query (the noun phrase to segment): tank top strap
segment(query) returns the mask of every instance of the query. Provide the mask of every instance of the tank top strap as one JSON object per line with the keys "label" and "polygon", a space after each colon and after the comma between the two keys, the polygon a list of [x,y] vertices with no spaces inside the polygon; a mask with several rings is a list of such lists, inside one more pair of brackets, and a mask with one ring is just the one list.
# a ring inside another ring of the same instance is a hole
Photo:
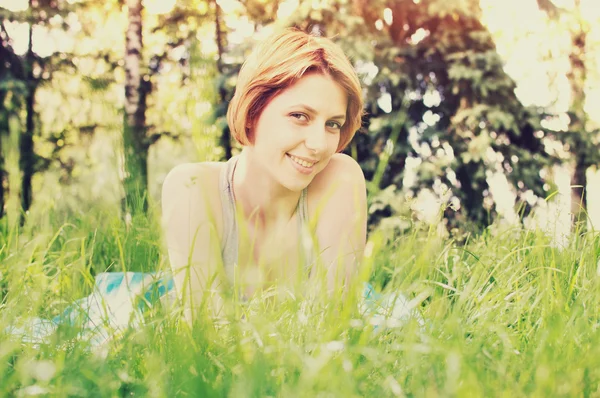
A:
{"label": "tank top strap", "polygon": [[307,192],[308,188],[306,188],[301,191],[301,194],[298,202],[297,211],[299,222],[302,226],[302,224],[307,225],[308,221],[308,213],[307,196]]}
{"label": "tank top strap", "polygon": [[235,217],[235,202],[233,190],[233,175],[238,159],[236,155],[227,161],[225,165],[221,170],[219,188],[222,207],[223,227],[221,240],[222,244],[221,248],[222,258],[226,273],[230,274],[238,260],[238,236],[237,223]]}

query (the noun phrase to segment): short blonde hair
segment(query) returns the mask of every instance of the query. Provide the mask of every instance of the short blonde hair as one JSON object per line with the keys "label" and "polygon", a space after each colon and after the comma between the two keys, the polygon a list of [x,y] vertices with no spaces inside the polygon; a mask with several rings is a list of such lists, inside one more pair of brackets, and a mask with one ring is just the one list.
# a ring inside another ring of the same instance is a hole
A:
{"label": "short blonde hair", "polygon": [[330,76],[348,93],[348,103],[346,113],[346,121],[342,127],[340,140],[337,151],[341,151],[347,146],[362,123],[363,103],[360,81],[353,67],[339,46],[328,38],[315,36],[294,28],[289,28],[280,33],[273,35],[260,44],[245,61],[239,73],[235,93],[229,105],[227,113],[227,121],[232,134],[241,145],[250,145],[253,140],[249,133],[266,105],[282,90],[290,86],[308,72],[315,72]]}

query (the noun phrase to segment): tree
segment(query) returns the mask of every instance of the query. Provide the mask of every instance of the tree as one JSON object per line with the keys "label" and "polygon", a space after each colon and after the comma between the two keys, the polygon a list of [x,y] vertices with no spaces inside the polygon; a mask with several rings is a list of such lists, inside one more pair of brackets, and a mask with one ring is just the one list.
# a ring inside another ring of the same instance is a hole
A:
{"label": "tree", "polygon": [[[221,9],[216,0],[212,3],[214,8],[215,24],[215,36],[218,53],[217,56],[217,70],[220,76],[225,76],[225,70],[223,65],[224,43],[224,33],[222,30],[221,13]],[[221,135],[219,143],[224,150],[224,160],[231,158],[232,154],[231,133],[228,125],[224,125],[222,129]],[[227,102],[228,91],[223,80],[219,85],[218,90],[218,101],[222,109],[218,117],[226,117],[226,112],[225,105]]]}
{"label": "tree", "polygon": [[[30,23],[28,33],[28,46],[24,61],[26,89],[25,100],[26,115],[25,130],[21,136],[20,145],[20,164],[22,172],[21,195],[21,205],[24,215],[31,206],[32,196],[31,182],[35,169],[35,155],[33,143],[34,130],[35,126],[34,122],[35,114],[35,95],[40,82],[34,73],[34,66],[36,62],[36,56],[33,51],[33,23]],[[34,5],[33,0],[29,0],[29,8],[33,13]],[[24,222],[22,217],[21,223]]]}
{"label": "tree", "polygon": [[4,61],[0,63],[0,219],[4,216],[5,212],[4,208],[8,185],[8,174],[5,167],[5,161],[3,155],[2,138],[8,136],[10,118],[15,116],[14,111],[18,106],[18,98],[24,95],[25,92],[23,71],[21,61],[12,48],[8,34],[4,26],[4,16],[0,13],[0,59]]}
{"label": "tree", "polygon": [[142,21],[143,6],[141,0],[127,0],[128,22],[126,34],[124,66],[125,72],[125,114],[123,130],[123,135],[125,175],[124,183],[125,193],[125,210],[133,215],[147,212],[147,170],[148,142],[146,138],[146,103],[147,93],[142,71],[143,56]]}
{"label": "tree", "polygon": [[585,110],[586,98],[585,86],[587,81],[588,69],[586,55],[589,27],[582,14],[581,0],[574,0],[574,8],[570,11],[558,7],[550,0],[538,0],[538,7],[544,11],[552,22],[559,25],[565,23],[568,27],[571,44],[568,56],[570,67],[567,77],[569,82],[571,98],[568,113],[570,119],[569,130],[562,138],[569,146],[572,158],[574,169],[571,179],[571,211],[573,215],[574,228],[584,228],[587,223],[587,180],[586,173],[589,167],[600,163],[600,156],[598,146],[598,138],[599,132],[591,130],[588,116]]}
{"label": "tree", "polygon": [[[129,41],[127,53],[131,60],[127,74],[128,115],[138,114],[137,122],[130,119],[129,124],[136,122],[138,127],[130,131],[125,142],[139,142],[134,146],[126,147],[127,178],[125,182],[126,192],[136,192],[129,195],[128,203],[146,194],[148,169],[147,159],[149,148],[161,138],[166,136],[177,140],[182,137],[182,133],[161,128],[144,120],[142,129],[142,110],[146,110],[149,106],[146,101],[154,91],[156,79],[164,70],[176,67],[181,71],[181,92],[189,92],[191,100],[195,97],[210,98],[214,105],[212,114],[207,123],[224,120],[227,104],[227,93],[226,80],[229,70],[223,59],[226,51],[226,33],[223,26],[220,8],[216,2],[211,0],[194,0],[182,4],[178,4],[167,14],[160,16],[153,27],[145,31],[154,36],[164,36],[168,38],[164,46],[164,51],[154,54],[146,54],[148,61],[144,62],[141,27],[136,27],[138,16],[132,17],[142,12],[138,1],[129,1],[130,18],[127,38],[140,37],[134,42],[139,43],[139,51],[128,49],[134,44],[133,40]],[[209,27],[214,30],[217,49],[216,59],[199,60],[199,32]],[[231,156],[231,138],[226,124],[218,123],[221,127],[218,144],[222,147],[225,159]],[[214,90],[203,90],[200,96],[196,91],[197,78],[214,82]],[[137,100],[133,96],[138,78],[133,76],[135,70],[139,70],[141,95]],[[180,119],[189,120],[190,116],[186,110],[186,104],[182,104]],[[137,173],[130,165],[134,165],[143,172]],[[152,116],[155,123],[164,118]],[[136,183],[132,183],[134,174],[138,175]],[[139,57],[134,62],[133,55]],[[130,133],[137,130],[135,136]],[[139,106],[134,110],[136,102]],[[138,159],[132,158],[133,153]],[[216,96],[210,95],[214,91]]]}
{"label": "tree", "polygon": [[[34,51],[34,27],[47,28],[55,16],[63,17],[73,9],[65,1],[43,0],[29,0],[28,9],[22,12],[16,12],[10,13],[0,10],[0,22],[2,26],[2,52],[7,62],[0,67],[0,77],[4,83],[0,90],[0,98],[6,101],[10,93],[10,99],[15,109],[12,114],[20,118],[21,110],[24,114],[25,122],[25,129],[21,132],[19,145],[21,177],[21,203],[22,213],[20,221],[22,225],[33,200],[32,187],[32,177],[47,166],[49,159],[45,159],[36,154],[34,146],[34,137],[39,131],[39,126],[36,122],[37,116],[36,109],[36,95],[40,87],[52,80],[53,75],[56,71],[73,66],[69,57],[64,54],[59,55],[55,53],[45,56],[38,54]],[[28,27],[28,36],[27,49],[24,55],[16,55],[11,46],[12,41],[5,27],[6,22],[26,23]],[[8,113],[5,112],[0,118],[6,129]]]}

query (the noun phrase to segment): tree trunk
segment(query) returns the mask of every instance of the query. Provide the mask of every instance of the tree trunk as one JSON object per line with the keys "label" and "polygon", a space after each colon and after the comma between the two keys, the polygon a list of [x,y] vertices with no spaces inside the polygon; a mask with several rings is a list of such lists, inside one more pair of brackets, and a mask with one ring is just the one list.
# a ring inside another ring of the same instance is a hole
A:
{"label": "tree trunk", "polygon": [[124,185],[125,192],[124,205],[124,212],[133,215],[146,212],[148,200],[147,195],[147,173],[148,143],[146,137],[146,94],[143,88],[141,70],[143,45],[142,38],[142,14],[143,8],[141,0],[127,0],[128,14],[128,27],[126,33],[125,70],[125,111],[123,137],[123,141],[125,176]]}
{"label": "tree trunk", "polygon": [[26,69],[25,78],[25,82],[27,86],[27,92],[25,100],[26,110],[26,120],[25,131],[20,137],[20,168],[22,173],[21,188],[21,205],[22,211],[19,224],[23,225],[25,221],[25,216],[30,208],[32,201],[32,187],[31,183],[34,172],[35,157],[34,152],[33,138],[35,126],[34,119],[35,94],[37,86],[33,74],[33,66],[34,58],[32,48],[32,38],[33,24],[29,25],[29,41],[25,65]]}
{"label": "tree trunk", "polygon": [[[218,73],[222,76],[224,72],[222,65],[223,45],[223,35],[221,30],[220,13],[220,7],[216,1],[214,1],[215,13],[215,26],[216,42],[218,51],[217,68]],[[224,150],[224,159],[226,160],[232,157],[231,133],[228,125],[225,125],[218,143]],[[218,99],[221,104],[225,103],[227,92],[224,83],[219,85],[218,90]]]}
{"label": "tree trunk", "polygon": [[575,162],[575,166],[573,174],[571,178],[571,210],[573,217],[573,228],[581,230],[585,230],[587,223],[587,178],[586,173],[589,166],[586,161],[585,156],[578,156]]}
{"label": "tree trunk", "polygon": [[[7,173],[5,169],[5,160],[3,155],[2,138],[4,136],[8,137],[9,129],[9,122],[8,124],[9,117],[8,112],[4,109],[0,109],[0,219],[4,218],[5,198],[6,193],[5,190],[5,183],[7,188],[8,185]],[[3,90],[0,90],[0,104],[4,103],[4,99],[6,98],[7,92]]]}
{"label": "tree trunk", "polygon": [[571,102],[570,109],[571,121],[570,130],[578,135],[573,153],[576,157],[574,171],[571,180],[571,209],[575,228],[585,228],[587,223],[587,208],[586,204],[587,198],[587,184],[586,171],[590,165],[586,157],[587,145],[590,139],[586,126],[587,116],[584,108],[586,100],[585,87],[587,72],[585,62],[585,56],[587,36],[586,29],[581,25],[580,6],[580,0],[575,0],[575,10],[578,26],[571,34],[572,47],[569,56],[570,70],[567,75],[571,90]]}

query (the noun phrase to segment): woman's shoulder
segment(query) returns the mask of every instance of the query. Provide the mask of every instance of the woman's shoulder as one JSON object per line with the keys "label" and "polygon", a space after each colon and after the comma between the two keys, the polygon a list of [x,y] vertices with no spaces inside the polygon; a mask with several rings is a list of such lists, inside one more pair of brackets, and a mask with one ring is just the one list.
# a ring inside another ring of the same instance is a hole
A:
{"label": "woman's shoulder", "polygon": [[340,184],[365,184],[365,180],[363,172],[360,166],[354,158],[345,154],[335,153],[331,158],[328,164],[314,179],[309,188],[314,192],[319,192],[331,186],[335,183]]}
{"label": "woman's shoulder", "polygon": [[211,219],[216,219],[217,227],[220,223],[221,202],[219,191],[219,180],[221,171],[225,166],[226,162],[198,162],[196,163],[184,163],[176,166],[166,175],[162,188],[162,200],[163,208],[168,206],[179,212],[186,211],[196,214],[199,218],[204,220]]}
{"label": "woman's shoulder", "polygon": [[164,180],[162,189],[163,195],[173,192],[180,194],[184,191],[188,191],[192,194],[196,194],[201,192],[208,193],[218,193],[218,185],[221,172],[226,165],[226,162],[197,162],[193,163],[186,163],[180,164],[171,169]]}
{"label": "woman's shoulder", "polygon": [[359,164],[352,157],[339,153],[333,155],[328,164],[314,179],[309,186],[308,191],[308,201],[309,213],[313,214],[317,208],[324,205],[331,200],[335,202],[345,197],[347,201],[349,196],[358,194],[361,198],[366,195],[366,184],[364,174]]}
{"label": "woman's shoulder", "polygon": [[218,179],[220,171],[224,166],[226,162],[196,162],[194,163],[185,163],[177,165],[171,169],[165,178],[164,184],[169,184],[173,182],[179,183],[183,183],[187,182],[190,183],[196,180],[202,180],[200,181]]}

